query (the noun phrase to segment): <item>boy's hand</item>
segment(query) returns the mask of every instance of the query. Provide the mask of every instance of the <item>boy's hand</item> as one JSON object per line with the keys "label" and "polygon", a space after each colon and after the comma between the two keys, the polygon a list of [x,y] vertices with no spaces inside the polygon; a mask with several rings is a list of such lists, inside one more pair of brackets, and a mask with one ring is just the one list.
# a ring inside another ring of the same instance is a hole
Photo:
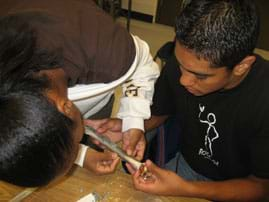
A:
{"label": "boy's hand", "polygon": [[123,136],[123,150],[125,150],[128,155],[133,156],[139,161],[143,159],[144,153],[146,146],[146,142],[145,138],[144,133],[142,130],[138,129],[130,129],[124,133]]}
{"label": "boy's hand", "polygon": [[84,162],[84,163],[83,167],[95,173],[95,174],[99,174],[99,175],[112,173],[115,171],[120,160],[120,158],[114,153],[106,151],[104,152],[98,152],[92,149],[88,148]]}
{"label": "boy's hand", "polygon": [[173,172],[159,168],[149,160],[147,160],[145,164],[145,165],[150,173],[151,173],[151,177],[147,179],[144,179],[141,175],[141,171],[139,170],[135,170],[129,165],[126,166],[132,175],[134,185],[137,190],[140,190],[149,193],[159,195],[182,196],[186,196],[187,192],[186,190],[189,186],[188,182],[183,179],[177,175]]}
{"label": "boy's hand", "polygon": [[[120,119],[112,118],[112,119],[90,120],[84,120],[85,125],[88,125],[92,127],[99,133],[109,138],[111,141],[116,142],[123,141],[122,149],[129,155],[133,156],[138,160],[142,160],[146,146],[146,142],[143,131],[139,129],[130,129],[127,131],[123,133],[121,132],[122,128],[122,122]],[[100,145],[100,143],[96,141],[94,141],[95,144]]]}
{"label": "boy's hand", "polygon": [[[104,119],[94,120],[86,119],[88,120],[84,120],[84,124],[87,125],[88,125],[95,129],[97,133],[101,134],[107,137],[113,142],[118,142],[122,140],[122,136],[123,134],[121,131],[121,129],[122,123],[120,119]],[[99,145],[101,143],[94,141],[95,143]]]}

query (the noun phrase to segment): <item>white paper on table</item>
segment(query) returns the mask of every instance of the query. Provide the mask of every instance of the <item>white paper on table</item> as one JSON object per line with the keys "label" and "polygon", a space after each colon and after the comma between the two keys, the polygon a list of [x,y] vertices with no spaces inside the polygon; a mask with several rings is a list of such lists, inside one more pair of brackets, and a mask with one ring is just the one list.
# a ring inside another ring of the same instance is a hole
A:
{"label": "white paper on table", "polygon": [[96,197],[96,194],[92,193],[89,194],[85,196],[76,202],[97,202],[98,201]]}

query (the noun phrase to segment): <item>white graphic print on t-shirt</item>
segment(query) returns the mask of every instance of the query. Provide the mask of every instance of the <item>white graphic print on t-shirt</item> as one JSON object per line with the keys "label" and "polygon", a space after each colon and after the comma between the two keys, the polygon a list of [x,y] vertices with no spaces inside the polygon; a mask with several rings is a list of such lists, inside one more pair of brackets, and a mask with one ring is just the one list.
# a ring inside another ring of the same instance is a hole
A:
{"label": "white graphic print on t-shirt", "polygon": [[206,131],[204,142],[204,148],[200,148],[198,154],[211,161],[217,166],[219,165],[219,162],[213,159],[213,142],[220,137],[216,129],[214,124],[216,123],[216,117],[214,113],[209,113],[207,114],[207,118],[206,120],[202,120],[201,116],[202,114],[205,110],[205,106],[202,106],[200,103],[199,105],[199,109],[200,111],[198,117],[200,122],[208,125],[208,127]]}

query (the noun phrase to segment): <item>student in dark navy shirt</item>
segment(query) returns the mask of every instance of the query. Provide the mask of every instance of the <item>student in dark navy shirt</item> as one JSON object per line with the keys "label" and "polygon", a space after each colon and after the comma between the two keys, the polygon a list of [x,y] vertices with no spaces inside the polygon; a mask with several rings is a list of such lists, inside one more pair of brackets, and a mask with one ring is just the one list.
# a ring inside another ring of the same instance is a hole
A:
{"label": "student in dark navy shirt", "polygon": [[[159,75],[158,65],[154,62],[146,42],[131,34],[123,27],[116,23],[91,0],[0,0],[0,114],[2,118],[0,124],[0,179],[20,186],[41,186],[62,175],[75,163],[98,173],[110,173],[114,171],[119,160],[110,153],[97,152],[83,144],[78,144],[84,131],[83,124],[93,124],[94,120],[88,120],[82,124],[82,118],[87,119],[104,109],[110,101],[116,87],[121,86],[123,91],[117,116],[124,122],[118,135],[123,139],[123,149],[131,153],[138,159],[142,159],[145,147],[144,128],[144,120],[149,118],[155,80]],[[140,145],[139,149],[136,144]]]}

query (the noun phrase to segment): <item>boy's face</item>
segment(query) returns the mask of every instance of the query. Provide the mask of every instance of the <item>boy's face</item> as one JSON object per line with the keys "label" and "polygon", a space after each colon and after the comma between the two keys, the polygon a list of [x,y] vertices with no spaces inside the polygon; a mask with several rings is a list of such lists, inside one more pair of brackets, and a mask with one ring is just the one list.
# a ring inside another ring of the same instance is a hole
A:
{"label": "boy's face", "polygon": [[225,67],[214,68],[210,67],[210,63],[206,60],[197,58],[196,55],[189,50],[181,46],[179,42],[176,42],[175,53],[177,59],[179,63],[179,67],[182,74],[179,80],[180,84],[184,86],[190,93],[196,96],[200,96],[208,94],[219,90],[228,89],[232,86],[234,81],[232,71],[230,71]]}
{"label": "boy's face", "polygon": [[67,83],[64,71],[60,68],[57,69],[45,70],[40,71],[40,75],[44,74],[49,78],[51,86],[51,89],[47,91],[47,95],[52,101],[56,106],[59,111],[64,114],[68,117],[73,121],[74,125],[72,133],[74,137],[75,145],[74,157],[72,155],[72,159],[76,157],[78,150],[79,144],[81,140],[84,133],[84,125],[83,120],[81,114],[79,110],[73,102],[68,99],[67,90]]}
{"label": "boy's face", "polygon": [[64,173],[62,174],[66,174],[72,166],[78,154],[79,148],[79,144],[83,136],[84,132],[84,126],[83,119],[79,110],[73,102],[69,101],[70,112],[71,116],[69,114],[69,118],[71,118],[73,122],[73,129],[72,133],[74,138],[74,150],[70,155],[70,163],[68,164],[66,169]]}
{"label": "boy's face", "polygon": [[[72,107],[73,108],[72,110],[73,112],[72,119],[74,123],[74,127],[73,132],[75,143],[77,147],[77,148],[76,152],[77,150],[78,152],[78,146],[83,136],[84,132],[84,126],[83,119],[79,110],[76,106],[75,104],[70,101],[72,104],[71,108]],[[75,157],[77,156],[77,152],[76,153]]]}

